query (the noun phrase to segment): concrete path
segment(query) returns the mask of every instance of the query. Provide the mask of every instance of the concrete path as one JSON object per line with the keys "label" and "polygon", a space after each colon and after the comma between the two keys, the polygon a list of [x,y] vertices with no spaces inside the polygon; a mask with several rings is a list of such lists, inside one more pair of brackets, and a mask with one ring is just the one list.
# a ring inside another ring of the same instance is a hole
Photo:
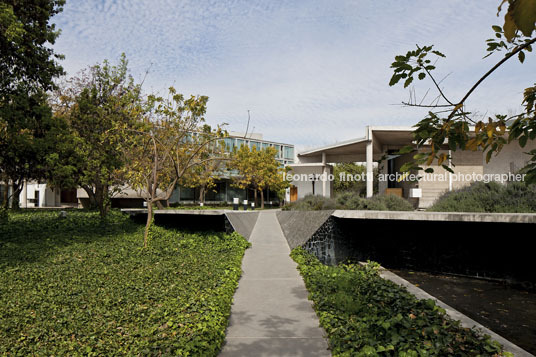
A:
{"label": "concrete path", "polygon": [[252,247],[246,251],[242,264],[243,274],[234,297],[229,326],[227,330],[226,343],[220,355],[224,357],[257,356],[332,356],[327,349],[327,342],[323,337],[325,333],[319,325],[318,319],[313,309],[302,279],[296,268],[296,264],[289,256],[290,250],[277,219],[275,211],[265,211],[260,213],[250,238]]}

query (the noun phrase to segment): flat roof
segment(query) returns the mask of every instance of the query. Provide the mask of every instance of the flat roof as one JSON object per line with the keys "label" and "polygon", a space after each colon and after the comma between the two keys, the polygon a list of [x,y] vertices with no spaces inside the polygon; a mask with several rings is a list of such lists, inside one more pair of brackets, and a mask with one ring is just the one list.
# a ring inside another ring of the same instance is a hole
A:
{"label": "flat roof", "polygon": [[344,141],[302,152],[298,154],[298,157],[303,157],[316,156],[325,152],[326,154],[335,155],[360,154],[364,154],[366,150],[366,145],[371,139],[384,145],[399,146],[404,146],[412,143],[414,140],[413,134],[414,128],[409,126],[369,126],[366,130],[366,135],[363,137]]}

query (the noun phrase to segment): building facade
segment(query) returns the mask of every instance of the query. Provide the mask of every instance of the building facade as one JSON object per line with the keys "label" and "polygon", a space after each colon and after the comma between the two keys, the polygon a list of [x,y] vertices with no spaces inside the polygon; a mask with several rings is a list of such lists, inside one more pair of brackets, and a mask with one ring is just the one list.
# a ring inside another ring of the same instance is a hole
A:
{"label": "building facade", "polygon": [[[418,208],[426,208],[432,205],[443,193],[466,186],[475,181],[497,181],[502,182],[523,179],[516,173],[529,162],[531,156],[525,153],[536,148],[536,141],[529,142],[525,148],[521,148],[516,140],[505,146],[497,156],[493,156],[488,164],[483,151],[450,151],[447,146],[438,154],[445,153],[450,154],[451,160],[448,164],[453,172],[451,173],[438,166],[425,166],[422,171],[409,173],[414,176],[401,177],[400,169],[404,163],[412,160],[414,153],[399,155],[398,151],[403,147],[414,144],[413,127],[370,126],[363,137],[342,142],[298,153],[298,163],[290,165],[292,173],[299,174],[309,173],[326,174],[313,176],[315,188],[323,187],[314,194],[333,197],[333,183],[329,176],[333,164],[347,162],[358,162],[366,165],[367,197],[373,196],[373,170],[377,166],[379,174],[379,194],[392,193],[408,199]],[[293,182],[295,193],[293,198],[298,199],[313,193],[313,184],[309,181],[300,180]],[[434,173],[428,175],[423,172],[428,168],[434,169]]]}
{"label": "building facade", "polygon": [[[251,150],[255,146],[259,151],[269,147],[273,147],[277,150],[276,159],[282,166],[290,165],[295,162],[295,158],[294,145],[271,141],[264,139],[261,133],[246,133],[231,132],[224,140],[227,150],[231,151],[236,150],[244,145],[248,146]],[[205,194],[205,202],[209,204],[229,204],[233,202],[233,198],[237,198],[241,201],[247,200],[252,202],[254,195],[253,190],[235,188],[232,184],[234,172],[224,172],[216,182],[216,186]],[[171,204],[192,204],[199,201],[199,189],[180,186],[175,190],[169,202]],[[279,197],[268,189],[264,191],[265,202],[279,203]]]}
{"label": "building facade", "polygon": [[[88,207],[89,198],[85,190],[80,188],[76,190],[64,190],[49,187],[46,183],[28,182],[24,187],[19,197],[20,206],[24,208],[45,207]],[[277,148],[276,160],[283,166],[294,163],[294,149],[293,145],[263,139],[263,135],[259,133],[241,133],[231,132],[229,136],[223,139],[228,150],[232,151],[244,145],[250,148],[256,147],[261,150],[270,147]],[[216,181],[216,186],[205,193],[205,202],[209,204],[232,204],[234,198],[239,198],[241,202],[245,200],[252,201],[254,196],[253,190],[235,188],[232,184],[233,172],[223,172]],[[144,201],[135,190],[125,187],[112,198],[112,207],[116,208],[129,207],[143,207]],[[199,202],[199,188],[191,188],[178,186],[171,196],[169,203],[178,205],[185,204],[194,204]],[[279,204],[279,197],[267,188],[264,193],[266,203]],[[3,190],[5,185],[0,185]]]}

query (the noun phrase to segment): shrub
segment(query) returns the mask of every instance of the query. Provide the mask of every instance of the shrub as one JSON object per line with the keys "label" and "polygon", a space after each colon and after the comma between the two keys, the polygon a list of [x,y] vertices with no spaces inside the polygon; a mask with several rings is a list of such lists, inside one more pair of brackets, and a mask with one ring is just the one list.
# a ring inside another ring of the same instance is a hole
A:
{"label": "shrub", "polygon": [[142,249],[143,227],[136,224],[120,213],[112,211],[105,222],[100,221],[98,213],[69,211],[66,219],[59,219],[57,212],[41,211],[11,212],[9,224],[0,225],[0,333],[0,355],[41,356],[107,356],[111,355],[152,356],[167,355],[216,356],[223,342],[232,300],[241,272],[241,259],[248,244],[245,239],[237,234],[210,233],[202,234],[189,234],[156,226],[152,228],[150,249]]}
{"label": "shrub", "polygon": [[433,300],[418,300],[404,288],[381,278],[378,273],[377,264],[371,263],[364,267],[359,265],[341,265],[336,267],[326,266],[320,263],[318,259],[301,248],[295,248],[290,255],[297,262],[320,322],[327,333],[332,356],[489,356],[512,355],[502,351],[502,347],[487,336],[483,336],[473,329],[462,328],[459,323],[449,318],[443,309],[436,305]]}
{"label": "shrub", "polygon": [[336,201],[340,209],[357,210],[400,211],[411,211],[415,208],[406,200],[394,195],[378,195],[371,198],[364,198],[353,192],[345,192],[337,196]]}
{"label": "shrub", "polygon": [[287,205],[282,209],[287,210],[311,211],[326,210],[332,210],[337,209],[337,205],[335,200],[318,195],[309,194],[293,203]]}
{"label": "shrub", "polygon": [[484,183],[482,182],[475,182],[470,185],[454,191],[448,192],[442,195],[428,210],[432,211],[453,212],[490,212],[511,213],[536,212],[536,185],[530,185],[523,183],[509,183],[505,185],[495,182]]}
{"label": "shrub", "polygon": [[370,201],[378,201],[382,205],[386,207],[386,210],[393,211],[413,211],[414,209],[413,205],[405,199],[395,195],[390,194],[386,195],[375,196],[370,199]]}

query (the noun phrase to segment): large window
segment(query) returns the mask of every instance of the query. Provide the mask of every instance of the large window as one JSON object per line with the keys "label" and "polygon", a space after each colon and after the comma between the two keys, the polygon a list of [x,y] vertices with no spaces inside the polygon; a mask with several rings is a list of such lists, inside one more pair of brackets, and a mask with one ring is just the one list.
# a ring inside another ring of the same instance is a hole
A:
{"label": "large window", "polygon": [[234,151],[233,150],[235,146],[235,139],[233,138],[225,138],[224,141],[226,146],[226,150],[230,151]]}
{"label": "large window", "polygon": [[294,148],[292,147],[285,146],[284,149],[284,158],[287,159],[291,160],[294,159]]}
{"label": "large window", "polygon": [[275,149],[276,147],[277,153],[276,157],[278,158],[282,158],[283,154],[282,156],[282,149],[281,145],[276,145],[278,144],[274,145]]}

